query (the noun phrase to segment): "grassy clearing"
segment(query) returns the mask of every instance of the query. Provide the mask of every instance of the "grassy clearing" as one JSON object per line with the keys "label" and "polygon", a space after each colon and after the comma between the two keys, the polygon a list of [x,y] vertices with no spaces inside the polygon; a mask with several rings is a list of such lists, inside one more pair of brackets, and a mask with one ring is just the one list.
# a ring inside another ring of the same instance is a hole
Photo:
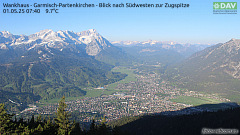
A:
{"label": "grassy clearing", "polygon": [[88,92],[87,93],[84,97],[97,97],[103,95],[110,95],[116,92],[122,92],[125,90],[117,90],[109,89],[111,90],[107,89],[89,89],[84,91]]}
{"label": "grassy clearing", "polygon": [[204,97],[197,97],[185,96],[181,96],[175,99],[170,100],[173,102],[188,104],[195,106],[201,105],[204,104],[214,104],[221,103],[221,101],[215,99],[211,99]]}
{"label": "grassy clearing", "polygon": [[133,70],[125,68],[126,67],[115,67],[117,68],[113,68],[112,71],[113,72],[120,72],[128,75],[129,76],[125,77],[125,79],[119,81],[108,85],[107,89],[110,90],[115,90],[116,86],[120,83],[128,83],[132,81],[137,81],[136,76],[133,72]]}
{"label": "grassy clearing", "polygon": [[96,97],[101,95],[105,92],[104,91],[103,89],[93,89],[85,91],[87,92],[85,96],[83,97]]}
{"label": "grassy clearing", "polygon": [[[36,104],[40,107],[44,106],[48,104],[60,103],[58,102],[62,99],[58,98],[53,98],[55,99],[46,100],[48,101],[44,100],[40,100],[40,103]],[[81,97],[67,97],[66,96],[65,101],[71,101],[83,98],[83,96],[79,96]]]}
{"label": "grassy clearing", "polygon": [[57,103],[61,100],[58,98],[53,98],[55,99],[45,100],[40,100],[41,103],[44,107],[44,105],[49,104]]}
{"label": "grassy clearing", "polygon": [[230,100],[235,102],[240,103],[240,94],[232,94],[234,95],[230,95],[224,96],[229,99],[230,99]]}
{"label": "grassy clearing", "polygon": [[[91,87],[89,87],[81,90],[87,91],[85,96],[75,97],[66,97],[66,101],[71,101],[84,98],[85,97],[97,97],[103,95],[110,95],[116,92],[124,92],[124,90],[117,90],[116,87],[119,83],[128,83],[132,81],[137,81],[136,76],[133,72],[133,70],[128,69],[124,67],[117,67],[112,69],[112,72],[119,72],[124,73],[128,75],[125,79],[119,81],[108,85],[106,89],[95,89]],[[43,101],[45,100],[40,101],[41,103],[46,104],[58,103],[60,99],[56,98],[54,99],[49,100],[47,101]]]}
{"label": "grassy clearing", "polygon": [[[65,100],[68,101],[73,101],[79,99],[81,99],[87,97],[97,97],[103,95],[110,95],[116,92],[116,91],[121,92],[123,91],[121,90],[115,90],[99,89],[89,88],[84,90],[87,92],[85,96],[73,97],[66,97]],[[50,104],[57,103],[61,100],[58,98],[53,98],[55,99],[46,100],[48,101],[43,100],[39,101],[42,103],[40,104],[38,105],[41,106],[39,105],[44,106],[46,104]]]}
{"label": "grassy clearing", "polygon": [[127,74],[128,76],[124,79],[118,82],[121,83],[129,83],[131,81],[136,81],[137,80],[136,77],[136,75],[132,72],[135,71],[124,67],[115,67],[117,68],[113,68],[112,71],[113,72],[119,72]]}

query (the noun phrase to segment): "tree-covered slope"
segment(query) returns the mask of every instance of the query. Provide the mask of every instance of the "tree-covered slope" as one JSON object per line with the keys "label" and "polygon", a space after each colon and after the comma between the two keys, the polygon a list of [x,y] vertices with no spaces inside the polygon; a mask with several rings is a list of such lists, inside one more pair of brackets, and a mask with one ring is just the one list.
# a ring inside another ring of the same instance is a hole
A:
{"label": "tree-covered slope", "polygon": [[[5,31],[0,32],[0,92],[8,96],[1,99],[1,102],[7,103],[7,105],[12,104],[9,100],[14,100],[14,102],[24,103],[25,105],[36,101],[40,99],[46,100],[55,98],[59,98],[64,95],[67,97],[76,97],[85,95],[87,93],[81,88],[86,87],[100,87],[123,79],[127,75],[123,74],[110,72],[113,67],[114,66],[109,64],[115,64],[115,61],[123,62],[126,60],[125,53],[118,48],[111,45],[108,40],[103,37],[93,29],[81,32],[65,31],[59,31],[55,32],[51,30],[44,30],[28,36],[24,35],[14,35],[9,32]],[[30,100],[23,100],[27,98]]]}
{"label": "tree-covered slope", "polygon": [[[85,87],[99,87],[123,79],[126,75],[118,73],[111,72],[112,66],[96,60],[90,56],[72,52],[67,49],[60,51],[56,49],[43,47],[39,47],[31,50],[26,53],[11,63],[5,64],[0,65],[0,88],[3,92],[20,93],[30,93],[36,96],[40,96],[41,98],[46,100],[54,98],[60,98],[64,95],[68,97],[69,96],[75,97],[78,96],[82,96],[87,93],[80,88]],[[20,102],[24,102],[21,99]]]}
{"label": "tree-covered slope", "polygon": [[239,97],[240,93],[240,70],[239,66],[240,60],[240,40],[233,39],[223,44],[219,44],[205,49],[205,50],[196,53],[180,64],[179,64],[174,67],[168,69],[165,75],[167,79],[173,82],[176,82],[179,86],[187,88],[192,90],[203,91],[211,93],[217,93],[221,95],[229,98],[235,101],[240,101]]}

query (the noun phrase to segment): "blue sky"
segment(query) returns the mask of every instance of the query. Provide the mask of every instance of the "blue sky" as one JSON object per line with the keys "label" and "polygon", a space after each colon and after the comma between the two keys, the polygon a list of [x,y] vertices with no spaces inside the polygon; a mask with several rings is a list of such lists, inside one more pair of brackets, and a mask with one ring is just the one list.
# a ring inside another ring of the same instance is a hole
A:
{"label": "blue sky", "polygon": [[[151,40],[168,41],[174,41],[182,43],[206,43],[213,44],[221,42],[225,42],[233,38],[240,38],[240,1],[238,4],[238,14],[232,15],[221,15],[213,14],[213,2],[218,2],[218,0],[17,0],[1,0],[0,5],[0,31],[6,30],[14,34],[23,34],[27,35],[32,34],[44,29],[51,29],[55,31],[62,30],[71,30],[75,32],[83,31],[89,29],[95,29],[102,35],[109,40],[113,41],[120,40],[132,40],[143,41],[151,39]],[[3,3],[20,3],[25,4],[44,3],[55,3],[63,2],[61,3],[89,3],[96,4],[104,2],[113,4],[118,3],[145,3],[154,4],[161,3],[159,4],[169,3],[173,4],[184,3],[190,4],[189,8],[144,8],[101,8],[97,7],[91,8],[59,8],[59,13],[48,14],[44,12],[46,8],[40,8],[41,12],[40,14],[3,14]]]}

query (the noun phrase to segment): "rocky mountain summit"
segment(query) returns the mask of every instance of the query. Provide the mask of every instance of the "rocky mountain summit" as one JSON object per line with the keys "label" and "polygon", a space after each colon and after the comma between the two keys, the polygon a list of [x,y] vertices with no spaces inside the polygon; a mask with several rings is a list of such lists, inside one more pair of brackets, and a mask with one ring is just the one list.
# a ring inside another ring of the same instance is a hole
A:
{"label": "rocky mountain summit", "polygon": [[20,49],[26,51],[32,49],[36,47],[45,46],[52,48],[55,48],[61,50],[65,48],[69,48],[73,49],[76,48],[81,49],[79,48],[85,49],[85,50],[88,55],[95,56],[101,52],[101,50],[102,50],[108,47],[111,47],[112,45],[94,29],[92,29],[85,31],[81,32],[65,31],[60,30],[60,31],[55,32],[52,30],[47,29],[28,36],[22,35],[14,35],[7,31],[4,31],[0,32],[0,48],[3,49],[9,50],[10,49]]}

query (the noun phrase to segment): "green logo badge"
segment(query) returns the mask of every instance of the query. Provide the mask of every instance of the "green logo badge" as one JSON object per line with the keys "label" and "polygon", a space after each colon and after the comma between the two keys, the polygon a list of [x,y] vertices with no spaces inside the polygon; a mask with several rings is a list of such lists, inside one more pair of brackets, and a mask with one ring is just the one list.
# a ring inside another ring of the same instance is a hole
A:
{"label": "green logo badge", "polygon": [[213,2],[213,9],[216,10],[237,10],[237,2]]}

